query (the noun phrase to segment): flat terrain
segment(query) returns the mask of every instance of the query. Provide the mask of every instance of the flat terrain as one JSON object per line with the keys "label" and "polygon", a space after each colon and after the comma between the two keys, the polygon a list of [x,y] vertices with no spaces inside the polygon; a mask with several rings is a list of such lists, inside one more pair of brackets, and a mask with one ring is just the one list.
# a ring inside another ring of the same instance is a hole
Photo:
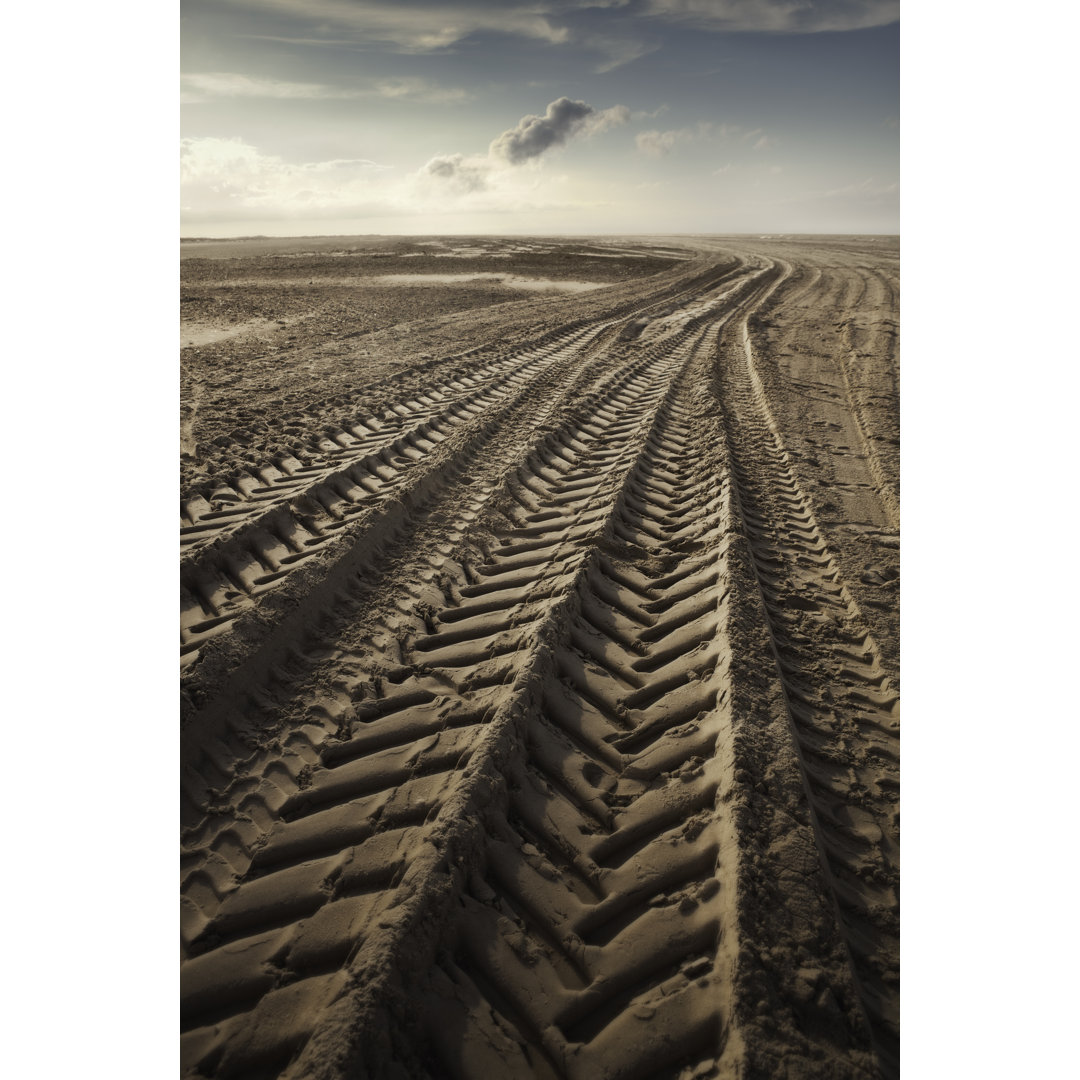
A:
{"label": "flat terrain", "polygon": [[899,1075],[899,530],[898,241],[887,237],[695,237],[551,240],[352,237],[184,242],[181,248],[181,1056],[184,1077],[299,1078],[867,1078]]}

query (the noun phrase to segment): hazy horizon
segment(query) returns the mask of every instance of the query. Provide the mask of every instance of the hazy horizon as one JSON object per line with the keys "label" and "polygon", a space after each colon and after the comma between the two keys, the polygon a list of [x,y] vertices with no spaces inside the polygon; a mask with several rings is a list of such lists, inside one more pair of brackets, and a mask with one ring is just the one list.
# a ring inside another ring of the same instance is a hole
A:
{"label": "hazy horizon", "polygon": [[837,0],[795,7],[784,0],[561,0],[436,4],[429,0],[320,0],[300,6],[285,0],[183,0],[181,7],[181,238],[455,235],[899,235],[899,5],[878,0]]}
{"label": "hazy horizon", "polygon": [[596,232],[588,233],[489,231],[477,231],[460,233],[442,232],[410,232],[274,233],[205,235],[197,234],[179,236],[182,242],[245,240],[404,238],[418,237],[457,238],[481,237],[573,239],[604,238],[626,238],[731,237],[773,239],[844,237],[899,237],[899,232],[878,232],[867,230],[850,233],[828,232],[772,232],[764,234],[753,232],[688,232]]}

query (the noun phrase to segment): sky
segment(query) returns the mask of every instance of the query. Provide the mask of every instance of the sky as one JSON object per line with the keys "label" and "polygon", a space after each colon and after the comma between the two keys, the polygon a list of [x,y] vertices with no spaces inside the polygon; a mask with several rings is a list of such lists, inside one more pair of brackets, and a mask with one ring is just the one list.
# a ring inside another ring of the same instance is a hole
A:
{"label": "sky", "polygon": [[421,0],[181,0],[181,236],[481,233],[552,234],[792,232],[899,233],[899,4],[890,0],[478,0],[462,4]]}

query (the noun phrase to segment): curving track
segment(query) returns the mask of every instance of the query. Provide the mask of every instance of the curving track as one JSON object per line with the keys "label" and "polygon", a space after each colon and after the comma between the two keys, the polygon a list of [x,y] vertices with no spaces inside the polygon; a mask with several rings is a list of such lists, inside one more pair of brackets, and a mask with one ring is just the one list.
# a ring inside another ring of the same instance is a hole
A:
{"label": "curving track", "polygon": [[784,331],[785,305],[830,305],[843,342],[826,353],[861,441],[855,465],[877,498],[881,533],[896,529],[884,407],[867,403],[864,358],[885,340],[859,323],[859,297],[886,277],[860,268],[861,251],[712,245],[713,254],[656,290],[499,354],[475,349],[428,388],[307,446],[306,454],[222,486],[227,510],[192,497],[182,517],[182,1066],[185,1077],[525,1077],[892,1076],[898,1073],[898,700],[895,675],[847,578],[851,545],[825,512],[784,415],[797,390],[752,329],[765,312]]}

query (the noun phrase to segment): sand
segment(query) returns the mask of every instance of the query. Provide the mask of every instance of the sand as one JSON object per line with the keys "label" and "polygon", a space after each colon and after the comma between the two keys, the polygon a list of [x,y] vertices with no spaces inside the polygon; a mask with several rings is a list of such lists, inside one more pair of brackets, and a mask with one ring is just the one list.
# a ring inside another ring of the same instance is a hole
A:
{"label": "sand", "polygon": [[[897,1077],[899,1016],[899,666],[898,243],[891,237],[508,239],[205,241],[183,247],[181,352],[182,1068],[185,1077],[618,1078]],[[379,276],[483,273],[597,284],[589,291],[522,293],[489,278],[397,286]]]}

